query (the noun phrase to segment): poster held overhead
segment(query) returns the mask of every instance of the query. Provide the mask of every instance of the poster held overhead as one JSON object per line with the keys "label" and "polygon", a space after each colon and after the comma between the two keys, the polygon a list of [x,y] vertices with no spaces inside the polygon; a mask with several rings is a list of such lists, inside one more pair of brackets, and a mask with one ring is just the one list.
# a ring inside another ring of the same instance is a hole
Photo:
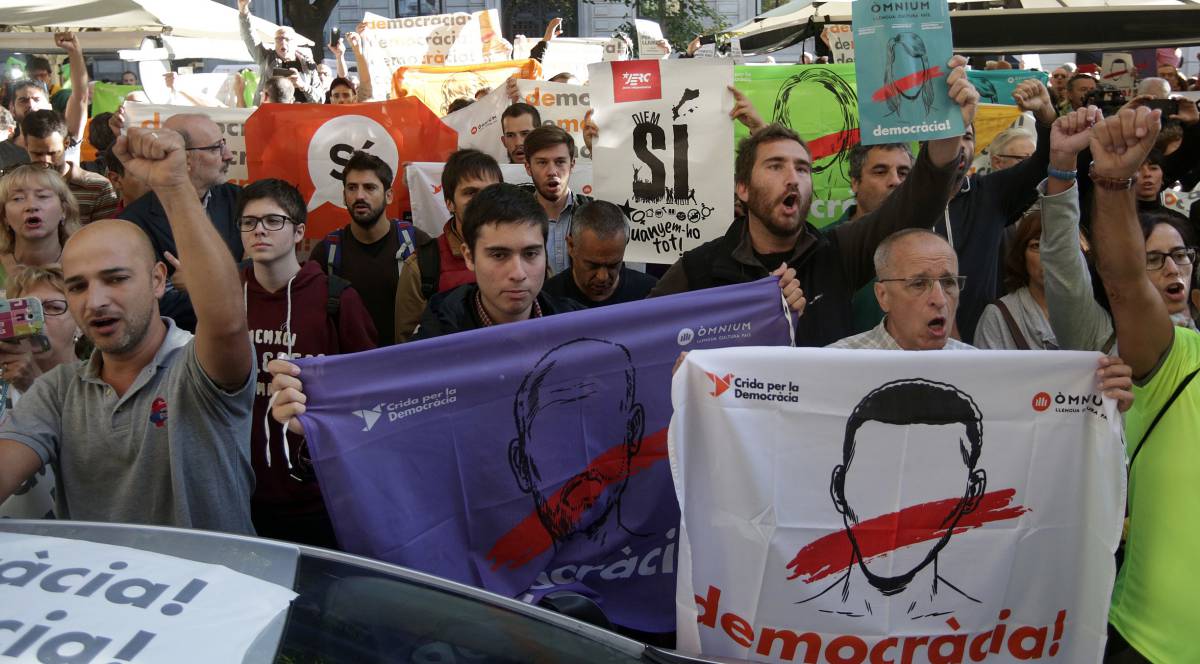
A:
{"label": "poster held overhead", "polygon": [[857,2],[853,4],[853,22],[857,81],[862,129],[862,142],[869,145],[902,141],[922,141],[962,135],[964,128],[959,107],[949,98],[947,81],[948,71],[946,64],[953,55],[948,5],[945,0],[915,3],[887,3]]}
{"label": "poster held overhead", "polygon": [[729,116],[734,100],[728,88],[733,83],[733,68],[728,61],[664,60],[636,60],[594,64],[590,68],[591,100],[600,134],[592,149],[595,169],[595,197],[621,206],[631,223],[631,234],[624,258],[629,262],[674,263],[683,252],[722,235],[733,219],[733,132]]}

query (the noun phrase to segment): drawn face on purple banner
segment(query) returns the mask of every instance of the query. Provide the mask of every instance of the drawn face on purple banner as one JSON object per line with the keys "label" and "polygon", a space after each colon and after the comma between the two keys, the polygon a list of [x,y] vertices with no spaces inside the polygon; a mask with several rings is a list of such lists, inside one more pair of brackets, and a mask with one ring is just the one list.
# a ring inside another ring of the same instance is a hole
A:
{"label": "drawn face on purple banner", "polygon": [[[628,349],[623,345],[584,337],[559,345],[542,356],[522,382],[513,405],[517,435],[508,446],[510,468],[520,490],[531,496],[538,518],[556,547],[577,534],[602,543],[609,532],[625,529],[621,522],[620,503],[628,481],[633,459],[641,447],[646,417],[642,405],[636,402],[636,372]],[[588,355],[610,370],[603,376],[581,375],[569,360],[572,355]],[[602,441],[609,446],[595,458],[577,440]]]}

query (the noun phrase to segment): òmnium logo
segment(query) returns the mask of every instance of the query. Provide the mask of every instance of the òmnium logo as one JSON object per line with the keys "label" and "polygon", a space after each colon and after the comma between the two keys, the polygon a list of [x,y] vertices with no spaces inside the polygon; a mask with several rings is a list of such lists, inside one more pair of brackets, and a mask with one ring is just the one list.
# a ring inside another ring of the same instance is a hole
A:
{"label": "\u00f2mnium logo", "polygon": [[1038,412],[1043,412],[1050,407],[1052,400],[1052,396],[1045,392],[1040,392],[1033,397],[1032,404],[1033,409]]}
{"label": "\u00f2mnium logo", "polygon": [[381,416],[383,404],[379,404],[373,408],[368,410],[363,410],[353,411],[354,415],[360,418],[365,422],[362,431],[367,432],[371,430]]}
{"label": "\u00f2mnium logo", "polygon": [[691,343],[696,335],[691,328],[682,328],[677,335],[677,343],[681,346],[685,346]]}

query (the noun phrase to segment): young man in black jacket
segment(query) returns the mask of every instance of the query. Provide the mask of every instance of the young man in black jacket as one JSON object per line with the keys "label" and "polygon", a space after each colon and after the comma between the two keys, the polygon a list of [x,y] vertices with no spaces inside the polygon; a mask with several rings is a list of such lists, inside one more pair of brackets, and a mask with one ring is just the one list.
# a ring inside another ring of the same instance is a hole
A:
{"label": "young man in black jacket", "polygon": [[[823,346],[852,334],[851,302],[853,294],[874,276],[873,254],[878,243],[895,231],[912,227],[930,228],[943,216],[964,157],[958,136],[929,142],[921,152],[909,177],[877,210],[856,222],[825,233],[805,222],[812,199],[811,153],[799,134],[779,125],[767,125],[740,143],[735,168],[736,193],[747,209],[747,217],[736,219],[724,236],[685,253],[660,280],[651,297],[760,279],[782,264],[796,271],[808,306],[796,329],[796,345]],[[965,126],[972,123],[980,95],[966,78],[964,57],[956,56],[950,60],[949,91],[951,99],[961,107]]]}
{"label": "young man in black jacket", "polygon": [[499,183],[486,187],[473,198],[462,222],[466,263],[476,276],[477,283],[464,285],[431,298],[422,316],[414,341],[463,331],[583,309],[582,305],[566,298],[555,297],[541,292],[546,276],[546,240],[549,222],[543,209],[530,193],[515,185]]}

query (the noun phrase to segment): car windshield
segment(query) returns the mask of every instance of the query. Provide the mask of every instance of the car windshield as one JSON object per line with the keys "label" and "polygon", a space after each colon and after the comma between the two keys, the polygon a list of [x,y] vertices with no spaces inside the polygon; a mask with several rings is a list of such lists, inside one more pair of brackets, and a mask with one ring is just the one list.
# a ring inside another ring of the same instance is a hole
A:
{"label": "car windshield", "polygon": [[292,604],[277,661],[297,664],[308,662],[365,664],[375,662],[485,663],[568,662],[624,663],[641,661],[638,654],[536,619],[506,607],[335,560],[315,557],[307,553],[300,558],[295,589],[300,595]]}

